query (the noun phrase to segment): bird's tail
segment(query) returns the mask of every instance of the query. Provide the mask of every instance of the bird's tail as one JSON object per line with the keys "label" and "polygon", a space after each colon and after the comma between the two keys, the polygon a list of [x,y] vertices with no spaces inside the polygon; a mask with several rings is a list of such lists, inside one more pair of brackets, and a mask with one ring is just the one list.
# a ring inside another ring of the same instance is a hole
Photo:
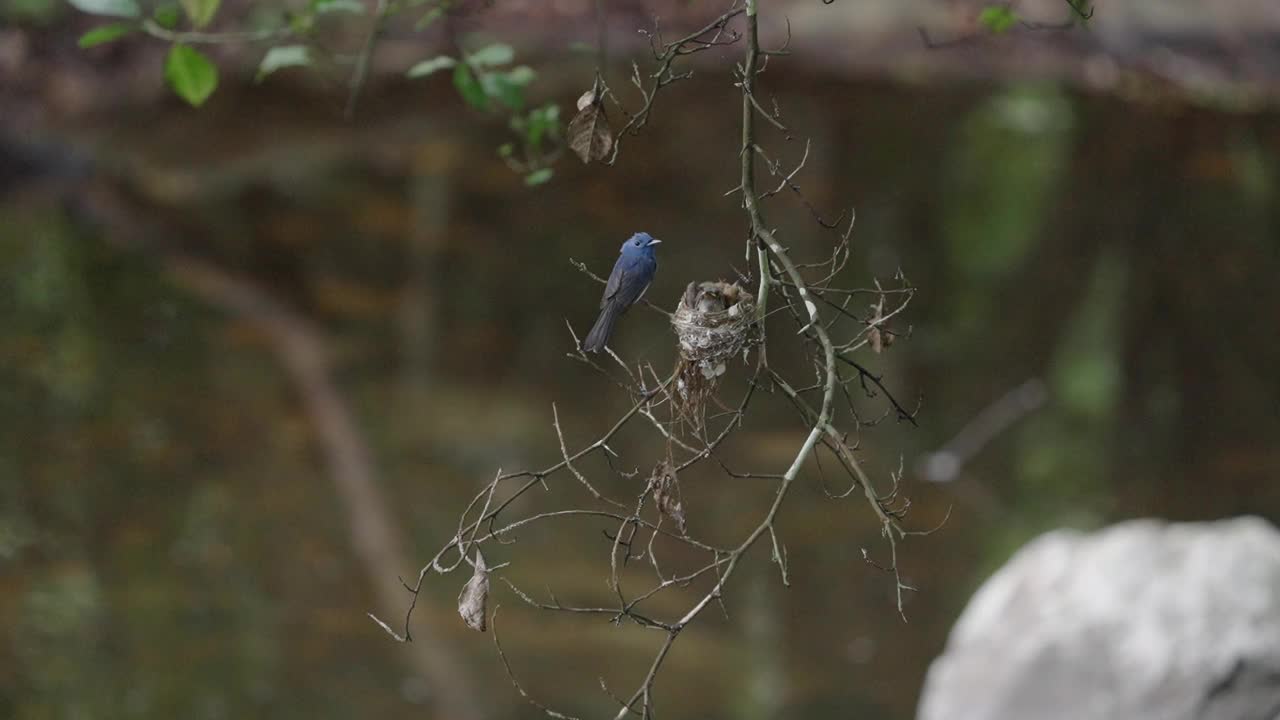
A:
{"label": "bird's tail", "polygon": [[597,352],[604,348],[610,337],[616,322],[621,313],[616,304],[611,302],[604,306],[595,324],[582,343],[582,349],[586,351]]}

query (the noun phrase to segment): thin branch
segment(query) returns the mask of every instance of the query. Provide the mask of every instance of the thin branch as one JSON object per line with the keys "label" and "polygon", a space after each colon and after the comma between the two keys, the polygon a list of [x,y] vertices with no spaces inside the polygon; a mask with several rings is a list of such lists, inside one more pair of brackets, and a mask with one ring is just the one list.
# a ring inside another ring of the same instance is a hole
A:
{"label": "thin branch", "polygon": [[[908,411],[884,385],[880,376],[876,375],[856,361],[850,359],[842,355],[835,355],[836,359],[853,367],[858,371],[860,380],[865,383],[869,382],[879,389],[896,411],[900,420],[906,420],[914,426],[918,426],[916,419],[919,409]],[[872,392],[868,390],[868,396],[873,396]]]}
{"label": "thin branch", "polygon": [[375,10],[371,24],[361,49],[357,56],[349,86],[349,92],[345,110],[345,116],[349,121],[353,116],[358,98],[368,79],[371,62],[377,41],[384,27],[391,5],[390,0],[376,0]]}
{"label": "thin branch", "polygon": [[[756,0],[747,0],[746,13],[747,56],[743,67],[742,144],[742,195],[754,237],[767,246],[768,251],[782,266],[804,301],[809,314],[808,327],[815,333],[823,349],[826,372],[826,381],[821,408],[811,429],[781,481],[768,511],[760,523],[729,556],[728,561],[715,586],[707,593],[676,623],[661,647],[640,686],[614,719],[621,720],[643,699],[642,715],[649,716],[649,697],[657,673],[681,629],[698,616],[709,603],[720,598],[722,590],[732,576],[743,554],[766,532],[773,533],[773,524],[791,485],[829,423],[837,379],[835,350],[819,319],[817,306],[808,296],[807,286],[787,253],[764,222],[757,203],[752,148],[754,144],[754,109],[749,96],[754,90],[759,52]],[[768,273],[762,273],[760,295],[764,294],[769,282]]]}
{"label": "thin branch", "polygon": [[[643,105],[634,113],[628,112],[607,83],[601,82],[603,96],[610,99],[629,119],[616,134],[612,150],[605,164],[612,165],[616,163],[624,136],[636,135],[648,122],[656,100],[661,90],[672,83],[689,77],[692,73],[676,73],[671,70],[677,58],[736,42],[740,37],[738,33],[726,29],[731,20],[744,13],[745,9],[731,6],[729,10],[697,30],[673,42],[663,42],[655,19],[655,29],[650,32],[642,31],[648,36],[654,57],[658,64],[656,70],[642,76],[638,65],[633,64],[631,81],[641,95]],[[604,78],[604,68],[597,68],[597,77]]]}
{"label": "thin branch", "polygon": [[[542,470],[501,474],[476,494],[461,516],[456,533],[420,571],[405,620],[406,642],[410,616],[429,572],[447,573],[460,566],[472,549],[486,542],[514,543],[516,531],[539,522],[592,519],[608,524],[599,531],[608,544],[610,599],[600,604],[564,605],[549,590],[550,602],[538,600],[502,578],[520,599],[534,609],[605,617],[619,625],[625,621],[666,634],[647,671],[629,695],[616,695],[601,682],[603,690],[618,706],[616,717],[653,718],[655,681],[678,636],[713,603],[727,616],[725,593],[747,552],[765,537],[784,586],[791,582],[787,548],[776,527],[788,493],[811,457],[821,468],[820,448],[827,448],[850,479],[849,495],[860,486],[889,544],[890,565],[876,565],[894,573],[900,614],[907,585],[897,568],[897,542],[907,535],[900,525],[911,504],[900,495],[901,470],[892,474],[889,492],[878,493],[855,454],[860,429],[877,421],[860,418],[848,385],[854,382],[889,399],[884,417],[893,412],[914,423],[916,418],[890,394],[879,377],[844,355],[870,334],[893,337],[886,322],[914,296],[911,288],[871,291],[876,303],[870,319],[859,318],[848,306],[861,291],[831,287],[851,258],[853,216],[826,258],[798,264],[765,219],[760,205],[770,197],[791,188],[823,227],[834,228],[837,223],[827,223],[804,198],[796,179],[811,155],[811,141],[794,167],[771,160],[757,142],[757,117],[789,134],[775,100],[772,113],[761,104],[758,83],[769,56],[786,52],[760,49],[756,0],[745,0],[695,32],[672,42],[665,41],[657,22],[647,34],[657,67],[646,74],[633,64],[632,81],[644,99],[640,111],[629,117],[618,137],[638,132],[648,121],[658,90],[689,75],[672,70],[677,58],[746,39],[745,57],[736,74],[741,95],[740,195],[746,221],[747,258],[755,250],[759,327],[749,346],[757,349],[756,367],[735,409],[711,393],[707,400],[721,411],[691,427],[683,422],[672,386],[679,370],[663,381],[652,364],[631,364],[610,352],[622,374],[578,352],[568,354],[607,376],[632,398],[632,407],[591,443],[571,453],[555,402],[552,425],[559,445],[560,461]],[[725,548],[686,535],[675,475],[710,458],[728,478],[764,478],[773,482],[769,505],[745,534]],[[755,391],[781,392],[796,409],[806,433],[782,473],[735,472],[725,462],[718,449],[742,424]],[[634,482],[639,472],[609,442],[637,416],[662,439],[666,453],[650,480],[629,505],[602,492],[608,489],[584,475],[579,459],[600,451],[620,483]],[[594,507],[549,510],[512,518],[505,514],[516,500],[537,485],[553,492],[549,477],[570,475],[593,497]],[[798,348],[800,367],[813,371],[812,382],[796,391],[767,361],[764,326],[771,315],[795,321],[799,331],[779,336]],[[687,588],[697,582],[700,590],[672,619],[637,611],[642,606],[670,607],[654,599],[672,588]],[[667,560],[664,543],[673,539],[683,554],[703,558],[690,570]],[[511,682],[522,696],[551,717],[568,717],[532,700],[516,679],[496,636],[495,642]],[[830,332],[843,317],[861,325],[853,339],[837,345]],[[848,409],[855,431],[853,438],[836,427],[837,391]],[[757,187],[756,159],[764,162],[778,186],[764,191]],[[605,83],[601,66],[596,89],[621,107]],[[737,16],[745,15],[745,29],[740,33],[728,27]],[[604,284],[584,263],[570,260],[581,272]],[[634,588],[635,573],[657,578]],[[669,518],[680,524],[679,534],[663,528]],[[851,378],[841,374],[846,364],[859,371]],[[658,412],[665,404],[672,416],[664,422]],[[776,308],[768,308],[773,292],[780,298]],[[400,637],[383,622],[377,622],[394,637]],[[609,163],[618,157],[616,143]],[[597,3],[598,21],[604,8]]]}
{"label": "thin branch", "polygon": [[151,36],[168,42],[198,44],[238,44],[262,42],[290,37],[294,34],[289,27],[282,28],[245,31],[221,32],[175,31],[165,28],[151,19],[144,19],[140,26],[145,33]]}
{"label": "thin branch", "polygon": [[556,404],[552,402],[553,416],[553,424],[558,438],[564,465],[595,498],[620,508],[626,509],[625,505],[601,494],[573,465],[567,451],[563,434],[561,428]]}
{"label": "thin branch", "polygon": [[497,625],[497,615],[500,606],[495,606],[490,622],[495,646],[509,680],[522,697],[549,717],[559,720],[580,720],[576,717],[558,712],[535,700],[523,687],[518,681],[513,673],[508,659],[501,645]]}

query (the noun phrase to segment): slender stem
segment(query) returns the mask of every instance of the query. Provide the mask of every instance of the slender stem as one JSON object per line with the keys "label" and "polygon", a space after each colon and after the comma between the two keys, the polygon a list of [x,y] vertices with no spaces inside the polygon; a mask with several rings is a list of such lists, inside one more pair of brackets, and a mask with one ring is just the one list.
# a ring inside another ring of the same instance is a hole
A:
{"label": "slender stem", "polygon": [[150,19],[144,19],[140,28],[147,34],[162,40],[173,42],[201,44],[230,44],[261,41],[292,36],[293,30],[286,28],[216,33],[190,31],[174,31],[167,29]]}
{"label": "slender stem", "polygon": [[[758,203],[753,162],[755,151],[755,117],[750,95],[753,91],[759,53],[756,7],[756,0],[746,0],[747,45],[742,88],[743,93],[741,189],[751,228],[751,240],[760,242],[759,259],[763,269],[767,269],[770,253],[777,260],[802,299],[808,312],[808,324],[802,329],[815,333],[823,349],[825,377],[822,405],[805,440],[782,478],[767,514],[738,547],[732,550],[715,586],[674,623],[641,685],[615,715],[615,720],[622,720],[632,712],[650,718],[649,696],[659,669],[679,633],[714,601],[718,599],[747,551],[763,536],[770,532],[791,485],[823,436],[834,432],[831,424],[832,410],[838,377],[835,351],[804,281],[786,251],[765,224]],[[763,303],[770,280],[768,273],[762,271],[760,291]],[[642,703],[641,712],[634,710],[637,703]]]}
{"label": "slender stem", "polygon": [[758,300],[757,307],[762,329],[763,327],[763,322],[767,314],[767,305],[769,290],[771,284],[768,263],[768,252],[762,245],[758,250],[758,270],[760,277],[759,289],[757,294]]}
{"label": "slender stem", "polygon": [[[752,149],[754,145],[754,130],[753,99],[759,52],[756,0],[746,0],[747,29],[746,34],[748,49],[746,57],[742,82],[743,105],[742,114],[742,131],[741,176],[743,195],[754,195],[755,174],[754,169],[755,153]],[[767,314],[767,304],[770,281],[768,251],[762,243],[757,249],[760,280],[757,296],[757,310],[762,324]],[[752,231],[752,242],[756,241],[756,234]]]}
{"label": "slender stem", "polygon": [[350,120],[354,113],[356,103],[361,92],[368,79],[370,64],[377,40],[382,30],[391,8],[389,0],[377,0],[373,21],[361,51],[357,57],[350,84],[348,99],[345,111],[346,118]]}
{"label": "slender stem", "polygon": [[600,78],[605,74],[608,61],[608,49],[607,16],[604,7],[604,0],[595,0],[595,11],[597,27],[597,45],[596,50],[597,74]]}

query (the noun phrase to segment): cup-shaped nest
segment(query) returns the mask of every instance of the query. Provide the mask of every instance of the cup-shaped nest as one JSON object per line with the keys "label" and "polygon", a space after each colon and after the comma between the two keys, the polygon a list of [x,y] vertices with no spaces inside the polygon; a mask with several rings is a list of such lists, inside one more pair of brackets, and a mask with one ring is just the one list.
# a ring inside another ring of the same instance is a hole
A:
{"label": "cup-shaped nest", "polygon": [[688,285],[672,318],[672,326],[677,336],[681,361],[677,389],[688,418],[699,424],[703,402],[712,392],[719,377],[725,373],[728,360],[741,353],[751,340],[757,319],[754,297],[735,283],[707,281]]}

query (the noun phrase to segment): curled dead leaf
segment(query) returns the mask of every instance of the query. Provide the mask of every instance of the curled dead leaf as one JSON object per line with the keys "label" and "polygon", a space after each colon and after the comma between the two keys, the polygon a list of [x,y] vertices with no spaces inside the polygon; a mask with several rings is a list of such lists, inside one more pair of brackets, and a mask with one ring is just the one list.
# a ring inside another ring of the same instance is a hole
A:
{"label": "curled dead leaf", "polygon": [[614,140],[602,100],[593,90],[589,90],[578,99],[578,112],[568,124],[567,133],[568,144],[584,163],[602,160],[608,156],[613,147]]}
{"label": "curled dead leaf", "polygon": [[884,318],[884,306],[885,300],[882,294],[878,302],[870,306],[872,314],[869,324],[868,338],[871,349],[875,354],[879,354],[892,343],[893,338],[891,333],[881,330],[880,326]]}
{"label": "curled dead leaf", "polygon": [[486,630],[486,609],[489,590],[488,568],[480,551],[477,548],[473,574],[464,587],[458,598],[458,611],[467,626],[474,630],[482,632]]}
{"label": "curled dead leaf", "polygon": [[656,506],[663,515],[673,520],[682,534],[686,533],[686,524],[680,496],[680,490],[675,470],[669,459],[665,459],[656,466],[650,479],[649,484]]}

